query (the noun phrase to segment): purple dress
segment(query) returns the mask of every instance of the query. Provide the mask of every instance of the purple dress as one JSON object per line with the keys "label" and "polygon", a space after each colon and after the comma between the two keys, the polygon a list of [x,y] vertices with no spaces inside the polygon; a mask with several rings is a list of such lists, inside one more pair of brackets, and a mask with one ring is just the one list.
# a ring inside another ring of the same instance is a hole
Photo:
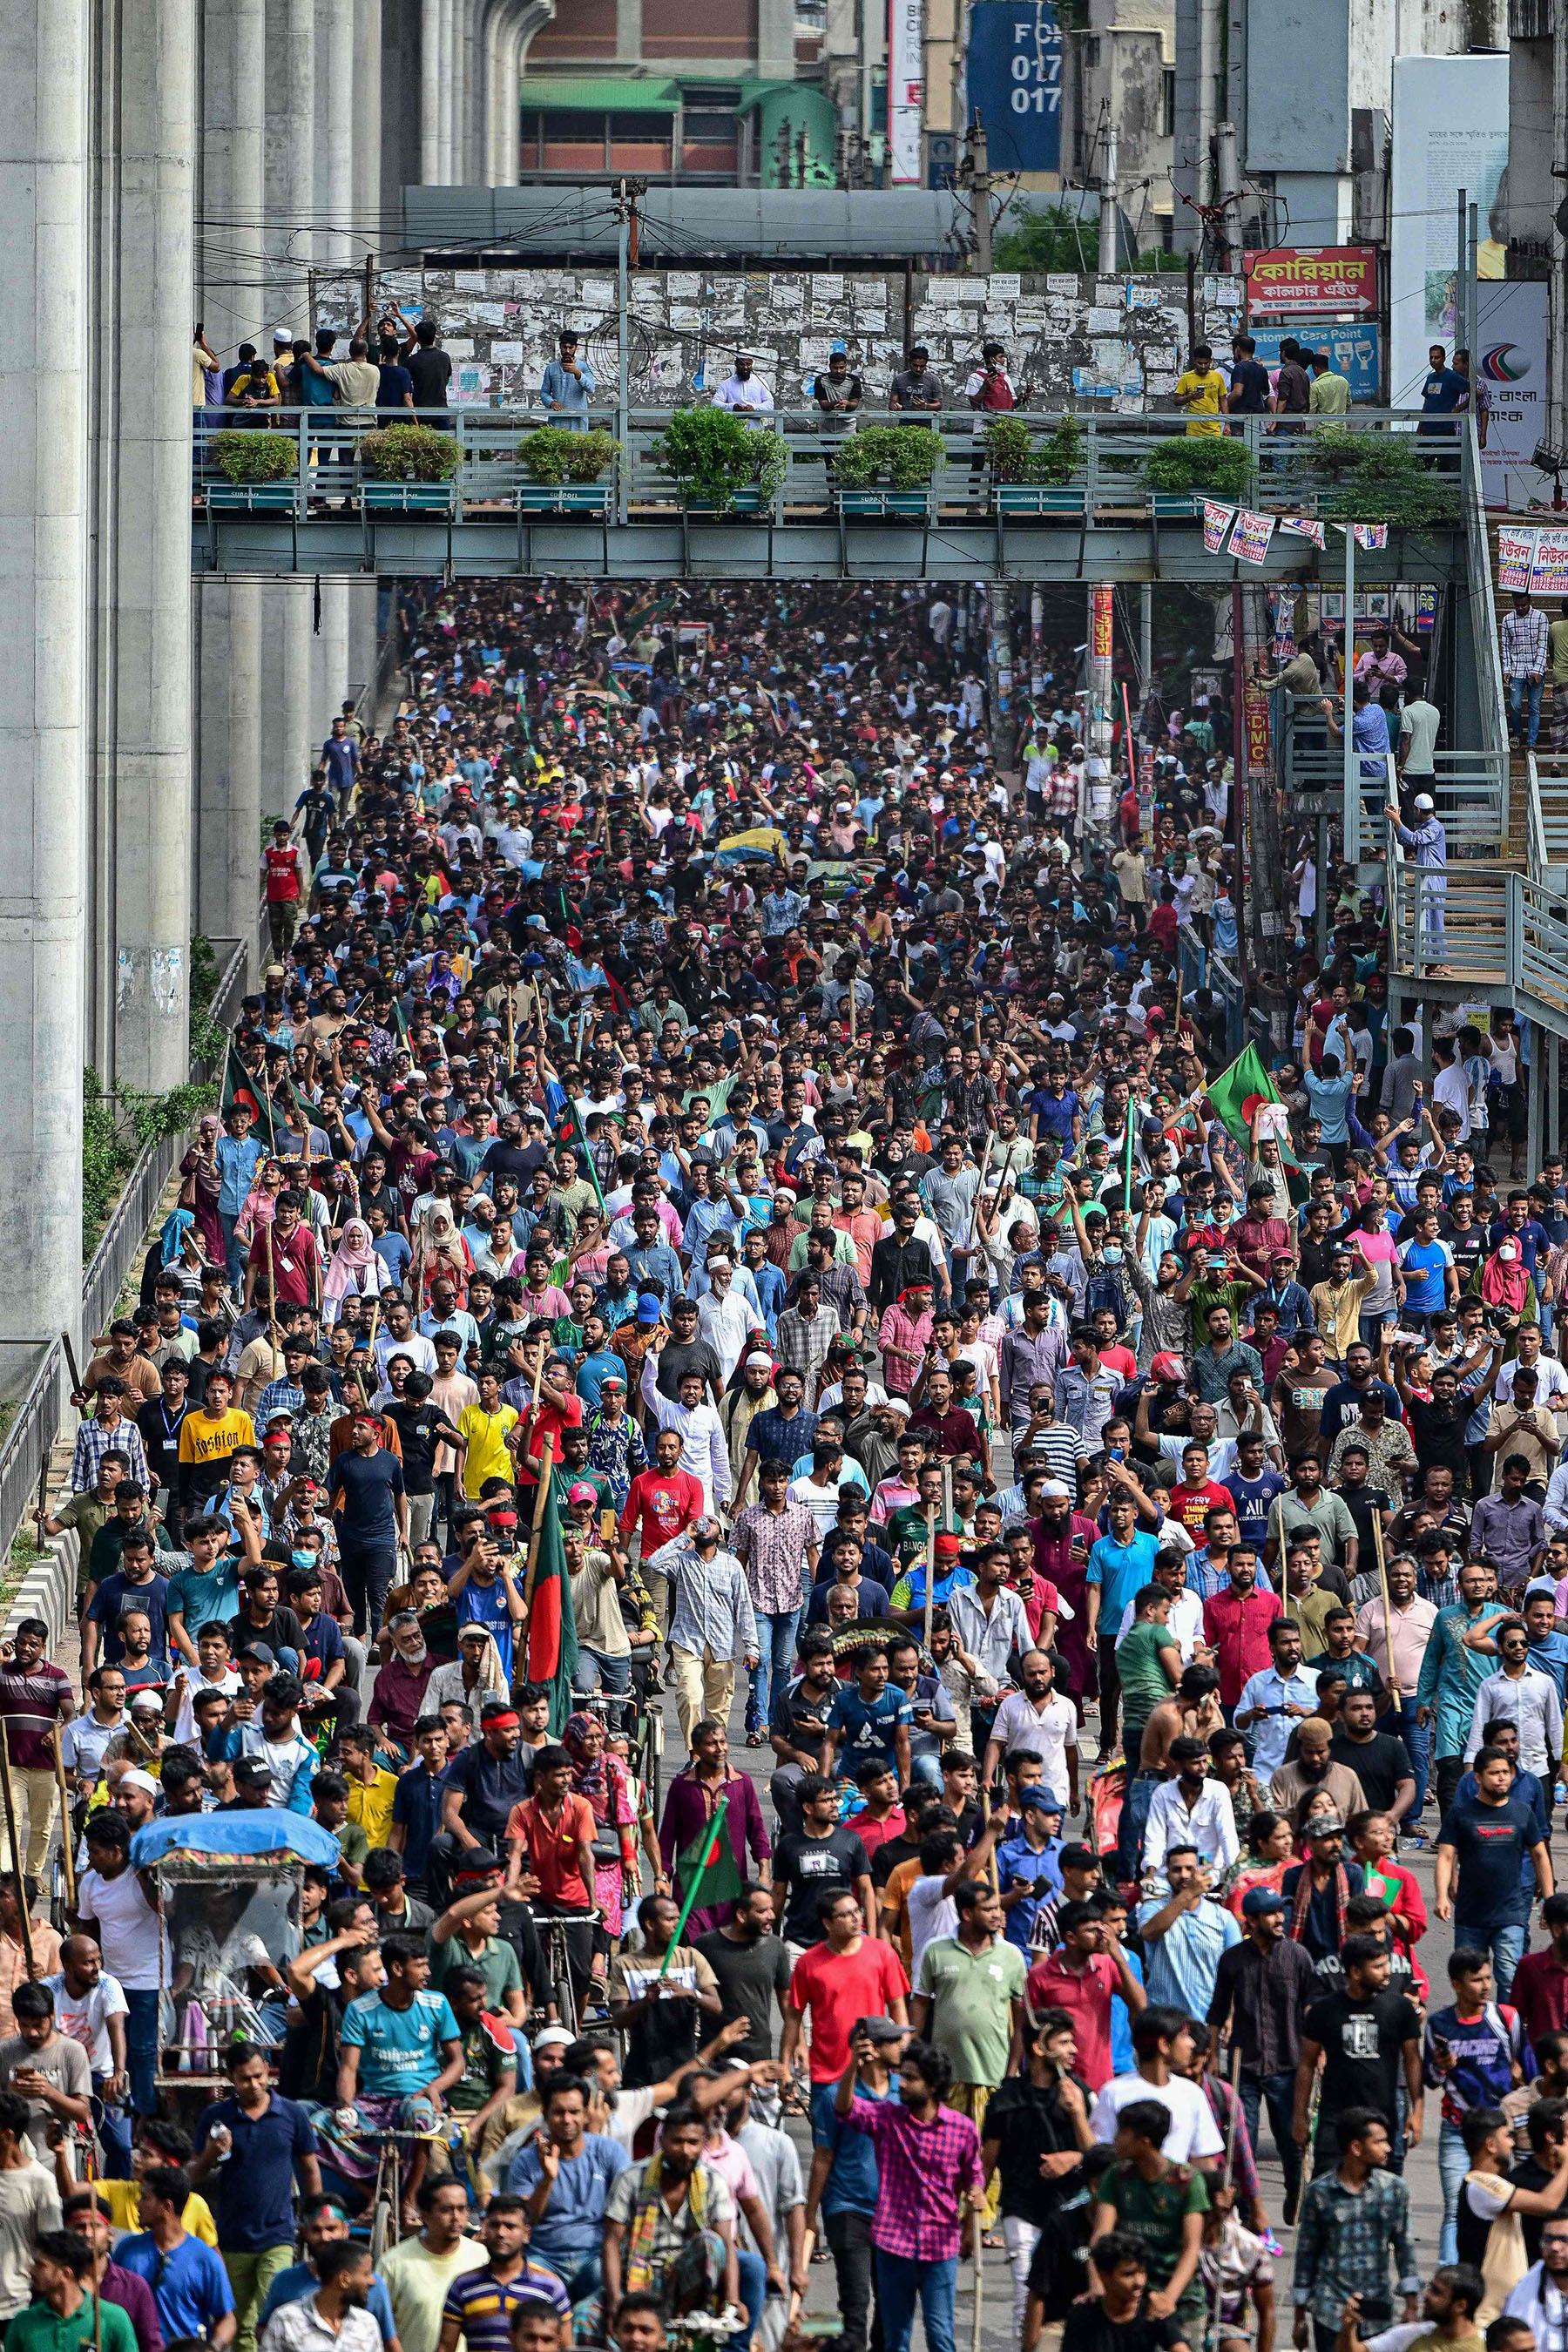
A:
{"label": "purple dress", "polygon": [[[748,1878],[747,1852],[758,1864],[771,1858],[771,1844],[766,1832],[754,1782],[745,1774],[734,1773],[714,1789],[695,1778],[695,1767],[690,1764],[672,1780],[667,1793],[659,1840],[664,1870],[674,1881],[676,1860],[711,1818],[722,1795],[730,1800],[725,1824],[734,1859],[742,1881]],[[732,1913],[733,1902],[693,1909],[688,1926],[688,1934],[702,1934],[725,1923]]]}

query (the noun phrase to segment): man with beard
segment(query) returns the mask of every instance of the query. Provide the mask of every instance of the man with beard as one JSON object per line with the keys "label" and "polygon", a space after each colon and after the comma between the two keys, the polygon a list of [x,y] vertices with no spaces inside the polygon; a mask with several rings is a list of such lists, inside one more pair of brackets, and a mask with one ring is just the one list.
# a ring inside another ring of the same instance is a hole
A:
{"label": "man with beard", "polygon": [[1070,1621],[1064,1616],[1058,1631],[1058,1653],[1063,1663],[1062,1685],[1074,1698],[1081,1725],[1084,1696],[1095,1688],[1092,1655],[1087,1635],[1087,1573],[1089,1552],[1100,1534],[1095,1520],[1074,1509],[1071,1488],[1059,1480],[1047,1480],[1040,1489],[1040,1516],[1031,1523],[1035,1545],[1034,1573],[1054,1584],[1061,1600],[1074,1612]]}
{"label": "man with beard", "polygon": [[321,2243],[313,2253],[313,2264],[319,2283],[314,2291],[277,2307],[259,2338],[263,2352],[310,2352],[326,2337],[335,2342],[339,2352],[381,2352],[381,2329],[368,2307],[373,2282],[371,2249],[346,2237]]}
{"label": "man with beard", "polygon": [[719,1984],[721,2026],[744,2021],[746,2034],[730,2044],[731,2054],[752,2064],[770,2060],[775,2048],[773,2017],[782,2019],[791,1972],[789,1957],[782,1939],[773,1931],[773,1906],[770,1890],[758,1885],[741,1889],[729,1921],[693,1940],[693,1948],[708,1961]]}
{"label": "man with beard", "polygon": [[658,2293],[675,2311],[715,2311],[740,2304],[735,2201],[722,2179],[700,2160],[707,2134],[706,2117],[690,2103],[678,2101],[663,2116],[657,2154],[619,2172],[605,2203],[602,2250],[604,2307],[606,2326],[611,2326],[623,2294]]}

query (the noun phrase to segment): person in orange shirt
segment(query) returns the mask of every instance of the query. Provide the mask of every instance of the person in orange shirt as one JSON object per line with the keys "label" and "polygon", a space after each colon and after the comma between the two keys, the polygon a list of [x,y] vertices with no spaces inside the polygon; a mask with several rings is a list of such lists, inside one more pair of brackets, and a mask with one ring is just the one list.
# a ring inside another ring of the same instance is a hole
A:
{"label": "person in orange shirt", "polygon": [[609,1939],[593,1924],[595,1817],[588,1799],[572,1792],[572,1760],[565,1747],[549,1742],[534,1753],[533,1794],[514,1806],[506,1824],[506,1838],[519,1846],[523,1873],[517,1882],[519,1895],[531,1904],[536,1920],[561,1918],[573,1922],[566,1934],[568,1960],[580,2012],[584,1996],[591,1979],[604,1999]]}

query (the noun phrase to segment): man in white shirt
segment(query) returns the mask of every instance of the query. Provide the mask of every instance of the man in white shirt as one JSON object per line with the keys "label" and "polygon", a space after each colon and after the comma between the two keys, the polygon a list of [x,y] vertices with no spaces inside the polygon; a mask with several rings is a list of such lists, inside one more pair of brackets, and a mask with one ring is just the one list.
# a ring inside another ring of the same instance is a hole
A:
{"label": "man in white shirt", "polygon": [[737,350],[732,373],[720,384],[714,395],[714,404],[742,416],[752,416],[772,412],[774,406],[773,395],[768,386],[754,374],[752,353]]}
{"label": "man in white shirt", "polygon": [[1047,1787],[1068,1790],[1069,1810],[1077,1809],[1079,1765],[1076,1711],[1070,1700],[1055,1692],[1053,1667],[1047,1654],[1037,1649],[1026,1649],[1019,1664],[1023,1688],[1007,1693],[997,1708],[984,1756],[982,1783],[989,1788],[995,1779],[1003,1757],[1014,1751],[1040,1756],[1042,1761],[1042,1778]]}
{"label": "man in white shirt", "polygon": [[1161,1785],[1154,1792],[1144,1833],[1143,1871],[1163,1874],[1168,1848],[1183,1846],[1195,1848],[1200,1863],[1212,1874],[1233,1866],[1240,1858],[1231,1796],[1222,1783],[1206,1778],[1208,1750],[1206,1740],[1184,1736],[1173,1742],[1169,1756],[1178,1777]]}
{"label": "man in white shirt", "polygon": [[711,1513],[728,1504],[731,1489],[728,1451],[715,1406],[703,1401],[703,1376],[693,1368],[681,1374],[675,1401],[663,1396],[657,1388],[658,1362],[663,1341],[658,1340],[643,1362],[640,1392],[658,1429],[672,1429],[681,1438],[680,1466],[700,1482],[705,1511]]}
{"label": "man in white shirt", "polygon": [[1186,2021],[1173,2010],[1152,2004],[1131,2021],[1134,2072],[1114,2076],[1100,2088],[1091,2110],[1089,2125],[1097,2141],[1108,2146],[1113,2139],[1121,2110],[1137,2100],[1152,2100],[1167,2109],[1172,2125],[1161,2150],[1178,2165],[1224,2154],[1224,2142],[1202,2088],[1178,2070],[1191,2061],[1191,2038]]}
{"label": "man in white shirt", "polygon": [[723,1255],[710,1255],[708,1264],[709,1288],[698,1302],[698,1328],[700,1337],[712,1348],[720,1361],[722,1384],[728,1383],[753,1332],[763,1333],[763,1323],[733,1285],[733,1263]]}

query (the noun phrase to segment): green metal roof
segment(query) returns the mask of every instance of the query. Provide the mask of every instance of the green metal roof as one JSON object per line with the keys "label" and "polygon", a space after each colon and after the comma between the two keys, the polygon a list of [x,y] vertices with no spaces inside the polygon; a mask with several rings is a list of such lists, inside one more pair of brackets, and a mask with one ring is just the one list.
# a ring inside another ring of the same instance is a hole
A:
{"label": "green metal roof", "polygon": [[673,115],[680,106],[679,84],[671,79],[582,76],[524,78],[520,88],[520,101],[522,110],[536,110],[605,113],[648,112]]}

